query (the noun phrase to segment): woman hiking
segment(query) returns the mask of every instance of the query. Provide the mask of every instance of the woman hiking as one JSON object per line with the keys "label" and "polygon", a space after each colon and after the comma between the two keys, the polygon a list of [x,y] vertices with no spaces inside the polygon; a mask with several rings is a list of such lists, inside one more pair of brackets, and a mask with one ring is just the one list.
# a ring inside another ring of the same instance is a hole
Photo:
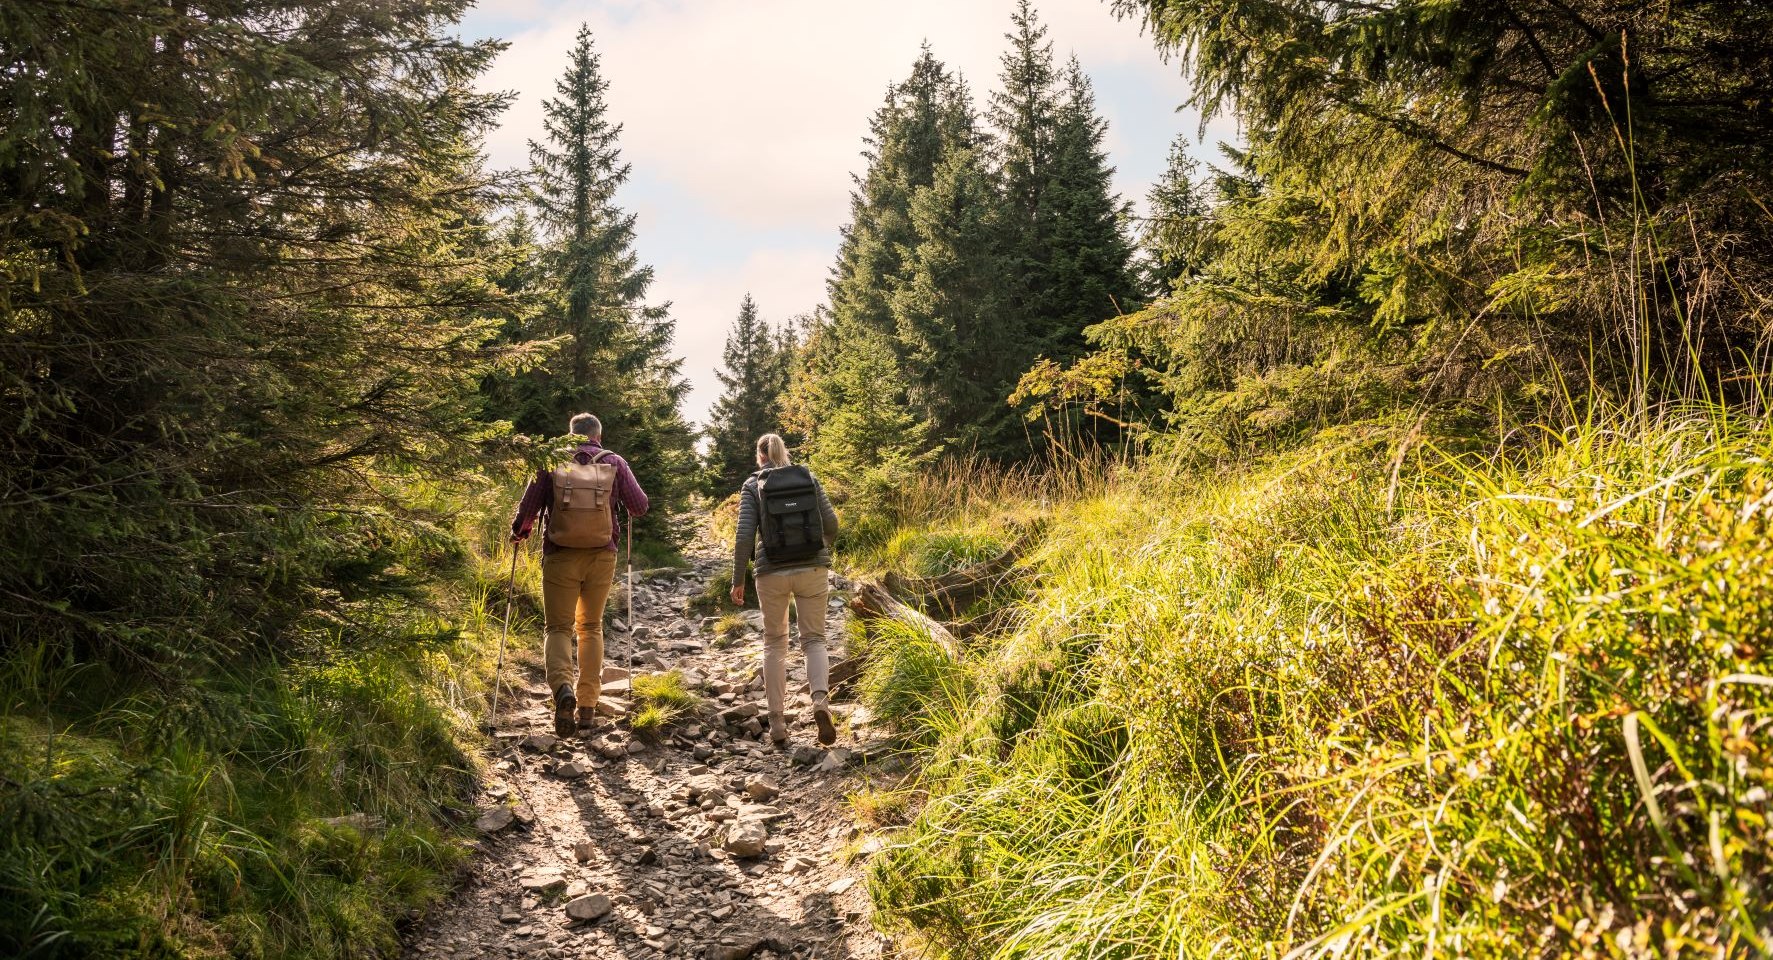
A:
{"label": "woman hiking", "polygon": [[837,515],[817,479],[804,467],[791,464],[784,439],[773,433],[758,438],[755,457],[760,470],[745,481],[740,493],[731,597],[735,605],[744,605],[747,567],[755,556],[754,571],[764,628],[764,671],[770,738],[777,746],[786,742],[789,734],[783,715],[786,687],[786,655],[790,602],[794,607],[820,744],[834,744],[836,733],[828,703],[828,663],[825,636],[831,546],[839,529]]}

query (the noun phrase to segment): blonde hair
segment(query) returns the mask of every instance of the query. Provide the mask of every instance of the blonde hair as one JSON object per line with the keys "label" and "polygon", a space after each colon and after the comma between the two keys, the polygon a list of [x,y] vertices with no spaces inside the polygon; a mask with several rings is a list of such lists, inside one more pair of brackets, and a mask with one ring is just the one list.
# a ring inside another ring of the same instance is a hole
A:
{"label": "blonde hair", "polygon": [[788,449],[782,437],[774,433],[770,433],[759,437],[756,446],[757,455],[768,467],[781,467],[790,465]]}

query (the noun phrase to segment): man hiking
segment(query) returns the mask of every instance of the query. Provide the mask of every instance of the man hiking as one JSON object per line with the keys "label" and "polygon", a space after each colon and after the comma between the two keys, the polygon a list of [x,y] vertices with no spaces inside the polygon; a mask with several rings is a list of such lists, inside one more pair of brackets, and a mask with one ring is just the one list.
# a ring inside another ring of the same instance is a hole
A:
{"label": "man hiking", "polygon": [[790,604],[794,606],[819,742],[832,745],[836,735],[828,702],[828,658],[824,638],[832,547],[838,531],[838,517],[818,480],[805,467],[792,464],[783,438],[773,433],[760,436],[755,450],[759,471],[745,481],[740,494],[733,557],[732,602],[743,605],[747,568],[755,558],[755,576],[764,629],[764,673],[770,740],[780,747],[790,736],[783,716],[786,687],[786,656]]}
{"label": "man hiking", "polygon": [[[570,433],[585,438],[561,466],[538,472],[525,491],[512,522],[511,539],[514,545],[526,539],[538,514],[545,514],[542,570],[545,631],[544,653],[546,680],[554,698],[556,734],[563,738],[575,735],[578,726],[593,726],[601,690],[604,609],[614,580],[620,527],[613,508],[619,504],[631,520],[646,514],[650,502],[624,459],[602,447],[602,423],[589,412],[571,417]],[[576,676],[571,642],[576,621],[578,648]]]}

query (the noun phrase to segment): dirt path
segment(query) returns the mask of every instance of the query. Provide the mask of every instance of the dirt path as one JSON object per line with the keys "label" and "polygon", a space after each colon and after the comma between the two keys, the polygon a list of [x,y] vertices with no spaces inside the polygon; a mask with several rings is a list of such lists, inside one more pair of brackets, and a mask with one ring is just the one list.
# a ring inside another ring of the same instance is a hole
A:
{"label": "dirt path", "polygon": [[[747,629],[724,648],[715,641],[712,619],[685,613],[685,604],[725,561],[705,543],[693,551],[693,569],[640,582],[635,592],[635,628],[608,631],[606,698],[628,699],[624,667],[636,675],[677,668],[704,699],[701,708],[658,740],[634,737],[624,723],[563,743],[552,736],[552,708],[533,654],[540,637],[514,635],[513,642],[526,651],[509,709],[503,713],[476,826],[483,834],[474,872],[455,897],[409,934],[408,957],[737,958],[869,958],[882,956],[884,943],[870,925],[855,849],[868,846],[843,804],[844,795],[883,765],[880,740],[870,737],[863,709],[839,696],[833,699],[841,730],[837,748],[827,751],[815,743],[798,651],[791,650],[791,740],[784,750],[772,748],[762,734],[761,640],[754,611]],[[832,595],[833,663],[841,659],[843,612]],[[625,611],[619,587],[610,609],[619,618]]]}

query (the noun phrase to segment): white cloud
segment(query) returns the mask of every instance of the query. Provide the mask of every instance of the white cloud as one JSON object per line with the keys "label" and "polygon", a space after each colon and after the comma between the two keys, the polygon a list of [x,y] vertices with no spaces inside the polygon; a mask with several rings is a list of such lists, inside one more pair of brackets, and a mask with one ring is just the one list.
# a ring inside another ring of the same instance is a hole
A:
{"label": "white cloud", "polygon": [[[926,39],[939,59],[964,74],[981,104],[995,83],[1014,0],[513,0],[484,15],[511,45],[482,80],[482,88],[516,92],[517,98],[486,147],[495,166],[523,166],[529,138],[540,136],[543,98],[551,95],[581,22],[590,26],[608,79],[611,115],[625,126],[620,143],[637,179],[620,200],[639,213],[639,253],[658,268],[653,298],[674,300],[686,372],[697,388],[685,411],[700,419],[718,391],[713,376],[727,324],[746,288],[774,320],[808,310],[823,299],[825,273],[835,252],[868,122],[890,83],[903,78]],[[1114,71],[1117,90],[1098,85],[1098,103],[1111,123],[1109,145],[1123,195],[1140,198],[1163,163],[1163,142],[1198,121],[1169,113],[1188,93],[1174,66],[1163,63],[1134,23],[1116,20],[1102,0],[1043,0],[1037,6],[1061,59],[1075,51],[1087,72]]]}

